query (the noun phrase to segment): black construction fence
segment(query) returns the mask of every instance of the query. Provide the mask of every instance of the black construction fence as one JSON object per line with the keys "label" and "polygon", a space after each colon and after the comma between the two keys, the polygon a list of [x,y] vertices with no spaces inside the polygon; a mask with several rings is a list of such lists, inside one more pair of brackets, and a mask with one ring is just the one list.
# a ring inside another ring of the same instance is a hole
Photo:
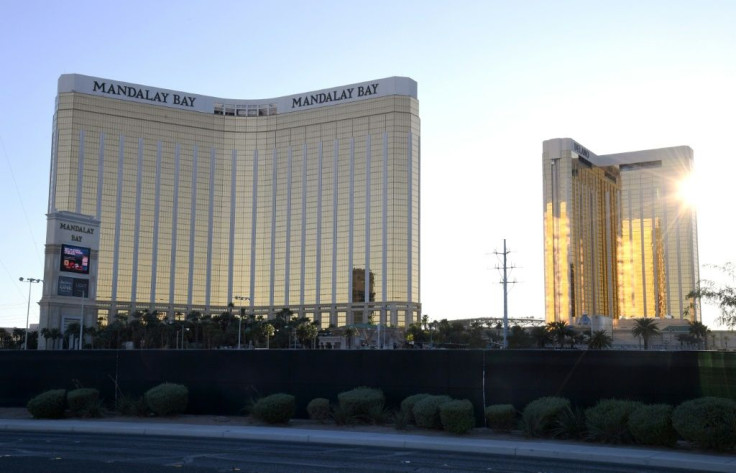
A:
{"label": "black construction fence", "polygon": [[396,408],[405,397],[416,393],[446,394],[454,398],[470,400],[476,407],[476,415],[481,421],[483,406],[507,402],[520,410],[530,401],[545,396],[562,396],[570,399],[575,406],[589,407],[601,399],[617,398],[675,405],[683,401],[709,395],[736,399],[736,353],[684,351],[672,352],[637,351],[519,350],[497,351],[467,350],[95,350],[85,351],[0,351],[0,407],[24,406],[33,396],[50,389],[60,388],[93,387],[100,390],[104,402],[111,408],[119,396],[139,397],[147,390],[163,382],[179,383],[188,387],[190,395],[189,412],[196,414],[239,414],[250,401],[269,394],[281,392],[296,395],[298,417],[306,417],[306,406],[312,398],[325,397],[336,403],[338,393],[362,386],[381,388],[386,396],[388,407]]}

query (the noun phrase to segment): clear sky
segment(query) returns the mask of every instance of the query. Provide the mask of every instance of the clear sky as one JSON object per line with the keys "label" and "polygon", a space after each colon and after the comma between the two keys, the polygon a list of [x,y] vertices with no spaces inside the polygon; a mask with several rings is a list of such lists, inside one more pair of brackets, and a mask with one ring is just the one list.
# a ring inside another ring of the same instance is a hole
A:
{"label": "clear sky", "polygon": [[[736,108],[736,1],[366,1],[73,1],[3,0],[0,4],[0,212],[0,327],[25,326],[29,287],[19,277],[42,278],[52,118],[59,74],[77,73],[218,97],[250,99],[275,97],[391,76],[409,76],[418,82],[422,137],[421,204],[421,302],[430,319],[502,316],[503,304],[497,256],[506,238],[514,283],[509,294],[510,317],[544,317],[541,154],[543,139],[572,137],[598,155],[687,144],[694,149],[699,188],[698,197],[701,276],[718,279],[720,275],[704,266],[736,260],[734,233]],[[40,287],[33,286],[30,321],[37,322]],[[717,309],[705,306],[704,322],[713,329]]]}

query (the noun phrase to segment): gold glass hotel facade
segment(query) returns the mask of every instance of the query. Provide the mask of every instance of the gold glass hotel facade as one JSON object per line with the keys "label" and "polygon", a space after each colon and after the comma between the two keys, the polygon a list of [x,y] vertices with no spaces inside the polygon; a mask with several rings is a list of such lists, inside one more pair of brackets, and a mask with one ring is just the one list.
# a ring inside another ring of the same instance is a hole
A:
{"label": "gold glass hotel facade", "polygon": [[[408,78],[394,77],[272,99],[230,100],[74,74],[60,76],[53,129],[46,259],[46,287],[42,302],[41,326],[55,326],[82,301],[104,318],[137,310],[156,310],[172,316],[194,310],[213,314],[243,304],[250,314],[270,315],[285,307],[319,322],[323,327],[365,322],[404,325],[420,320],[419,265],[420,126],[416,82]],[[85,229],[100,240],[87,247]],[[72,229],[65,240],[58,235],[59,229]],[[63,218],[89,220],[64,224]],[[96,319],[84,315],[87,326]],[[79,262],[87,256],[89,269]]]}
{"label": "gold glass hotel facade", "polygon": [[695,289],[699,278],[696,212],[680,191],[693,173],[693,151],[685,146],[598,156],[570,138],[546,140],[543,145],[545,293],[546,320],[573,322],[583,315],[604,315],[613,319],[642,317],[700,319],[699,302],[688,299],[688,294]]}

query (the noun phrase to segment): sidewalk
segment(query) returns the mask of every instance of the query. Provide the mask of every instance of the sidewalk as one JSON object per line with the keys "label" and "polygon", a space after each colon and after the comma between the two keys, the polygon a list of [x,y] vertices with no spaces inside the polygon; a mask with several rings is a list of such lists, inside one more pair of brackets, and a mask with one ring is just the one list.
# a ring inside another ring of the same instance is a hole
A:
{"label": "sidewalk", "polygon": [[65,419],[60,420],[12,419],[0,419],[0,431],[106,433],[159,436],[168,436],[278,441],[340,445],[352,445],[504,455],[509,456],[560,459],[600,462],[610,464],[641,465],[715,472],[731,473],[736,471],[736,455],[693,453],[671,450],[633,447],[618,447],[555,441],[531,440],[501,440],[443,435],[425,435],[417,433],[348,431],[339,428],[323,429],[299,427],[282,427],[227,425],[203,425],[178,421],[173,419],[169,422],[90,420]]}

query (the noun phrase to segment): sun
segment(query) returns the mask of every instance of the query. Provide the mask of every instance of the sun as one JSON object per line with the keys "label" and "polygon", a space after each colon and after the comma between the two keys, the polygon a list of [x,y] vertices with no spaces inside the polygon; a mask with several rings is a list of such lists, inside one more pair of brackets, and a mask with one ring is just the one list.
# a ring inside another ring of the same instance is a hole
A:
{"label": "sun", "polygon": [[697,178],[693,172],[682,179],[678,184],[678,197],[681,202],[687,206],[693,208],[697,208],[697,204],[701,193]]}

